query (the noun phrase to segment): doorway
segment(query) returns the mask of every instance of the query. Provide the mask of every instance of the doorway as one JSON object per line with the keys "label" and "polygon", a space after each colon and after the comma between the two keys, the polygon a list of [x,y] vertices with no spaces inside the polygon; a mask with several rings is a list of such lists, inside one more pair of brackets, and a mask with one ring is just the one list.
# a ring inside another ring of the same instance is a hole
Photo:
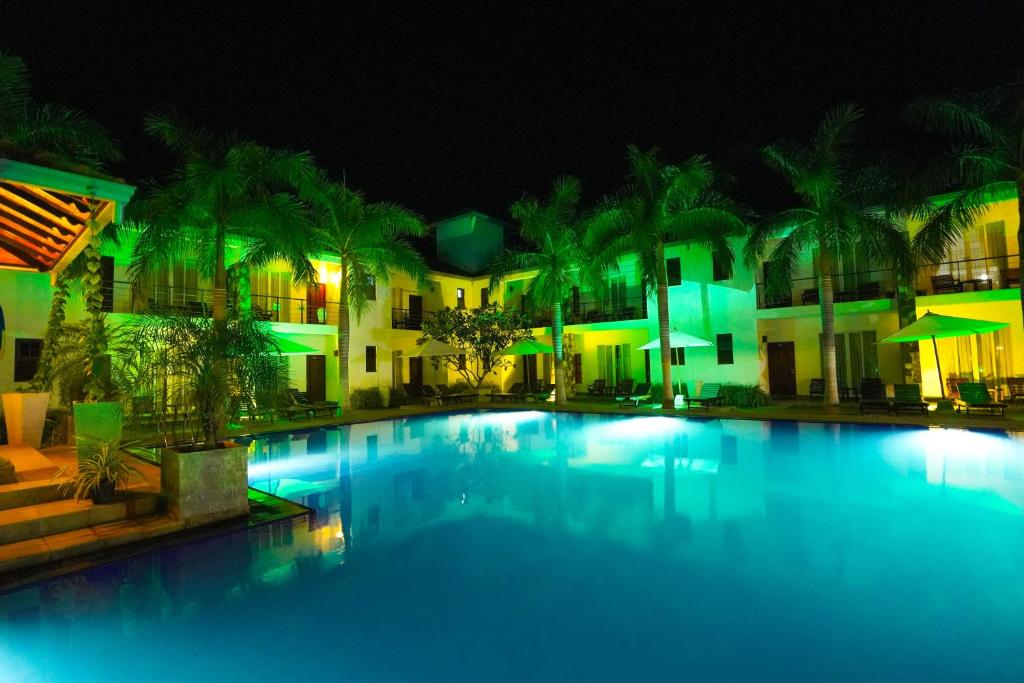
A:
{"label": "doorway", "polygon": [[409,308],[407,329],[421,330],[421,325],[423,318],[423,300],[421,295],[409,295]]}
{"label": "doorway", "polygon": [[423,357],[409,357],[409,383],[415,387],[421,387],[423,384]]}
{"label": "doorway", "polygon": [[307,398],[312,402],[321,402],[326,400],[326,356],[322,355],[306,355],[306,390]]}
{"label": "doorway", "polygon": [[795,396],[797,392],[795,368],[795,347],[794,342],[768,342],[767,347],[768,370],[769,380],[769,391],[772,396]]}
{"label": "doorway", "polygon": [[311,285],[307,290],[307,299],[306,318],[305,322],[308,324],[316,324],[326,322],[326,284]]}

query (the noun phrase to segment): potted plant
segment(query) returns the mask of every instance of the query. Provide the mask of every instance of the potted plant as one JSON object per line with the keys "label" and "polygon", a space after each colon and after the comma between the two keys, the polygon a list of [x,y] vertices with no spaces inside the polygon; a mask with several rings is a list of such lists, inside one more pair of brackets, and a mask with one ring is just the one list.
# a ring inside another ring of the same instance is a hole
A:
{"label": "potted plant", "polygon": [[131,462],[133,444],[125,445],[116,440],[104,441],[79,437],[80,441],[87,442],[86,456],[80,458],[75,465],[67,465],[55,474],[55,478],[65,475],[72,466],[76,467],[74,474],[59,486],[62,495],[71,494],[74,499],[80,501],[90,497],[94,504],[110,504],[118,492],[124,490],[131,481],[141,476]]}
{"label": "potted plant", "polygon": [[187,418],[184,433],[164,434],[166,446],[161,452],[161,487],[170,511],[188,526],[248,514],[247,449],[221,437],[229,423],[238,419],[245,406],[251,410],[280,405],[288,385],[285,361],[277,350],[276,342],[269,324],[244,315],[223,321],[181,316],[153,316],[141,319],[128,333],[132,341],[121,348],[132,348],[137,357],[125,361],[129,365],[147,368],[152,375],[147,381],[153,386],[167,387],[167,401],[176,405]]}

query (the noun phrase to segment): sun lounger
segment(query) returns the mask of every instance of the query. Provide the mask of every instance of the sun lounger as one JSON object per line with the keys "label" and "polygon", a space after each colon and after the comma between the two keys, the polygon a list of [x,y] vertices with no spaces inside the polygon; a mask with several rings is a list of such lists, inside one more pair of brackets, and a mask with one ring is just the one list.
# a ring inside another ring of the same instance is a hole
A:
{"label": "sun lounger", "polygon": [[338,404],[333,401],[323,401],[313,402],[309,401],[306,393],[295,390],[290,390],[289,395],[292,405],[305,408],[311,416],[331,416],[335,415]]}
{"label": "sun lounger", "polygon": [[809,390],[809,398],[812,400],[821,400],[824,398],[825,390],[824,379],[820,378],[810,379]]}
{"label": "sun lounger", "polygon": [[1024,377],[1012,377],[1007,378],[1008,398],[1015,407],[1018,401],[1019,400],[1024,399]]}
{"label": "sun lounger", "polygon": [[651,401],[651,389],[652,387],[650,383],[642,383],[636,386],[635,394],[627,397],[616,397],[620,408],[631,407],[638,407],[641,401]]}
{"label": "sun lounger", "polygon": [[635,380],[631,379],[622,379],[615,388],[613,394],[616,397],[627,397],[633,395],[634,391]]}
{"label": "sun lounger", "polygon": [[994,414],[997,410],[1001,416],[1005,416],[1007,404],[993,401],[985,383],[977,383],[970,382],[958,384],[959,397],[956,402],[957,408],[965,410],[969,417],[971,410],[980,411],[986,411],[990,414]]}
{"label": "sun lounger", "polygon": [[439,402],[443,405],[466,402],[471,402],[477,398],[479,394],[463,393],[458,393],[442,384],[436,385]]}
{"label": "sun lounger", "polygon": [[696,403],[696,407],[701,408],[706,410],[719,402],[720,383],[704,383],[701,388],[700,394],[696,397],[688,397],[684,398],[688,410],[692,408]]}
{"label": "sun lounger", "polygon": [[895,414],[900,414],[901,411],[917,412],[927,415],[929,404],[923,401],[921,395],[921,389],[919,384],[912,383],[910,384],[898,384],[894,385],[894,400],[892,404],[892,409]]}
{"label": "sun lounger", "polygon": [[879,378],[864,378],[861,382],[860,391],[861,399],[859,403],[859,414],[876,413],[880,413],[891,414],[892,406],[886,397],[885,386]]}
{"label": "sun lounger", "polygon": [[593,384],[589,385],[587,388],[588,395],[595,396],[604,396],[607,392],[607,385],[605,379],[596,379]]}
{"label": "sun lounger", "polygon": [[521,382],[515,382],[510,388],[508,392],[492,393],[491,396],[491,400],[497,402],[520,401],[524,401],[526,392],[525,384]]}
{"label": "sun lounger", "polygon": [[547,401],[555,389],[555,384],[545,384],[538,388],[528,394],[530,396],[536,401]]}

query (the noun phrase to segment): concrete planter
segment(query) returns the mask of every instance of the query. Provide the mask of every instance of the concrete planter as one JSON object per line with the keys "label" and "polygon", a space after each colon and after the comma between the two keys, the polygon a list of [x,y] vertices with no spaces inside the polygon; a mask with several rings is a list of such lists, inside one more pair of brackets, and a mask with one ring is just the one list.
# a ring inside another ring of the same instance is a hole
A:
{"label": "concrete planter", "polygon": [[220,448],[196,451],[185,451],[174,449],[163,449],[161,457],[161,494],[166,500],[169,513],[184,522],[186,527],[190,527],[248,515],[248,482],[247,475],[248,459],[247,448],[225,441]]}
{"label": "concrete planter", "polygon": [[23,446],[37,449],[41,446],[42,436],[50,396],[49,392],[12,392],[2,394],[3,413],[6,425],[8,444],[12,446]]}
{"label": "concrete planter", "polygon": [[121,404],[117,402],[95,402],[93,403],[75,403],[73,407],[75,441],[80,460],[91,452],[91,443],[96,441],[107,443],[120,443],[122,435],[123,419],[123,412]]}

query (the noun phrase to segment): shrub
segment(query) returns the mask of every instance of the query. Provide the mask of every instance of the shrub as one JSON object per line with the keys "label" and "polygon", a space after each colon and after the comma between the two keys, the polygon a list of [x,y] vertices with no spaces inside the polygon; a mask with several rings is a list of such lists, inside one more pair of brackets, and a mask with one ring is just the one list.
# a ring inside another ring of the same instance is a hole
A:
{"label": "shrub", "polygon": [[354,409],[378,409],[384,407],[383,397],[379,387],[371,387],[373,388],[353,389],[350,394],[351,404]]}
{"label": "shrub", "polygon": [[719,396],[721,405],[745,408],[751,408],[765,406],[771,403],[769,396],[757,385],[724,384],[720,386]]}

